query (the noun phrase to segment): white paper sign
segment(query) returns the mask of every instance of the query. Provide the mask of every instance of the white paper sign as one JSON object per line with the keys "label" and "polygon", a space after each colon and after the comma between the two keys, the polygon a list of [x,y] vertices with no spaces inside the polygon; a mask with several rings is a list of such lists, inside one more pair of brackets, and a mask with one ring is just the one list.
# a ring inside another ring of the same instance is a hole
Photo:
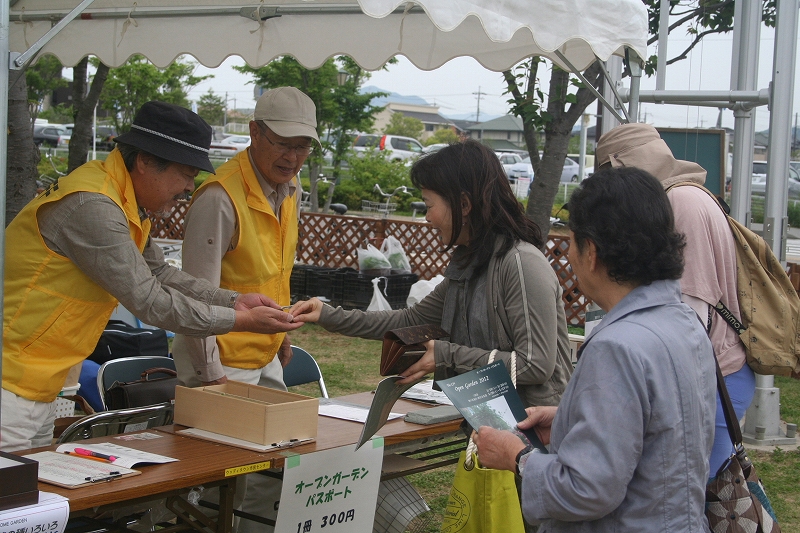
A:
{"label": "white paper sign", "polygon": [[69,513],[69,507],[68,500],[60,495],[40,491],[38,504],[10,509],[0,512],[0,533],[64,533]]}
{"label": "white paper sign", "polygon": [[293,455],[286,458],[280,505],[275,528],[275,533],[372,533],[383,458],[383,437],[374,437],[371,442],[365,443],[357,452],[354,445],[302,455]]}

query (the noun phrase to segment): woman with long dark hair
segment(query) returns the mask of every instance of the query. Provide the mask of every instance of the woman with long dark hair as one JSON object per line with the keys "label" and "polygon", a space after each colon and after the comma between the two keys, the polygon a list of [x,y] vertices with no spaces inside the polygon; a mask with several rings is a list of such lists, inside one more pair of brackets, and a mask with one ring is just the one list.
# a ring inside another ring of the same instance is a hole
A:
{"label": "woman with long dark hair", "polygon": [[551,266],[541,251],[543,240],[538,227],[526,217],[522,207],[513,194],[504,171],[496,155],[477,141],[468,141],[451,145],[419,159],[411,168],[411,181],[420,190],[427,209],[426,219],[437,231],[446,250],[455,249],[444,279],[427,297],[411,308],[393,311],[365,312],[327,306],[317,299],[296,303],[292,310],[297,320],[318,323],[329,331],[379,340],[387,330],[408,326],[434,323],[450,333],[449,340],[428,340],[424,356],[402,374],[408,383],[434,371],[436,379],[441,379],[485,365],[492,350],[510,369],[510,357],[516,357],[518,391],[526,405],[557,405],[571,372],[567,329],[561,287]]}

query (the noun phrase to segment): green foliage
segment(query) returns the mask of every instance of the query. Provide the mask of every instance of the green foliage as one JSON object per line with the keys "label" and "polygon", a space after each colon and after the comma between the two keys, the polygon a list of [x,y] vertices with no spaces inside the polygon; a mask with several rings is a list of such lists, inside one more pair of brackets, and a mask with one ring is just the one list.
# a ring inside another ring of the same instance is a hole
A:
{"label": "green foliage", "polygon": [[792,227],[796,228],[800,227],[800,202],[790,200],[788,204],[787,212],[789,224]]}
{"label": "green foliage", "polygon": [[[728,33],[733,29],[735,2],[730,0],[723,1],[713,0],[699,0],[691,2],[681,2],[673,0],[670,3],[670,15],[678,17],[678,21],[671,19],[671,26],[670,31],[677,27],[682,26],[681,21],[688,22],[689,26],[687,32],[690,42],[682,52],[666,62],[668,65],[686,58],[689,52],[708,34]],[[648,22],[650,37],[648,44],[656,43],[660,24],[660,0],[643,0],[648,10]],[[766,26],[775,27],[776,5],[775,0],[761,0],[762,6],[762,21]],[[657,66],[657,56],[653,55],[645,60],[645,74],[651,76],[655,73]]]}
{"label": "green foliage", "polygon": [[71,123],[73,120],[73,107],[65,104],[59,104],[48,109],[38,114],[38,118],[45,119],[52,123],[63,124]]}
{"label": "green foliage", "polygon": [[37,166],[37,171],[40,177],[45,176],[52,180],[59,178],[58,172],[65,173],[67,172],[67,158],[64,156],[60,156],[56,155],[52,156],[52,164],[43,152]]}
{"label": "green foliage", "polygon": [[[68,83],[62,76],[63,65],[55,56],[48,54],[39,58],[36,63],[27,69],[25,74],[28,92],[28,99],[31,109],[32,118],[36,118],[40,111],[45,98],[53,93],[53,91],[61,87],[66,87]],[[71,122],[71,118],[67,122]]]}
{"label": "green foliage", "polygon": [[[350,169],[350,178],[341,180],[334,191],[333,202],[346,204],[350,210],[361,210],[361,201],[365,199],[377,202],[386,200],[372,190],[376,183],[385,193],[401,186],[411,187],[409,168],[403,161],[391,161],[387,159],[385,152],[377,150],[368,150],[362,153],[363,157],[352,155],[347,158]],[[417,190],[412,194],[399,194],[391,199],[391,203],[398,203],[398,211],[410,211],[410,202],[420,200],[420,194]]]}
{"label": "green foliage", "polygon": [[451,144],[459,141],[458,135],[450,128],[444,128],[435,131],[424,143],[425,145],[438,144]]}
{"label": "green foliage", "polygon": [[209,88],[208,92],[201,96],[198,101],[197,110],[198,115],[211,125],[223,125],[225,116],[226,106],[225,99],[220,95],[215,94],[212,89]]}
{"label": "green foliage", "polygon": [[103,108],[111,112],[117,132],[121,134],[129,130],[136,112],[145,103],[152,100],[157,100],[189,108],[188,90],[213,75],[203,76],[194,76],[195,63],[176,60],[164,69],[159,69],[142,56],[134,55],[122,66],[110,69],[100,99]]}
{"label": "green foliage", "polygon": [[552,117],[544,108],[545,95],[539,85],[536,75],[539,65],[545,62],[544,58],[534,57],[517,65],[510,74],[516,81],[516,86],[519,92],[519,96],[513,95],[508,88],[505,93],[513,96],[506,101],[510,107],[510,113],[521,118],[525,122],[532,126],[535,131],[542,131],[547,123],[552,121]]}
{"label": "green foliage", "polygon": [[[321,67],[311,70],[304,67],[293,57],[285,56],[262,67],[234,66],[237,71],[253,76],[255,84],[266,89],[288,86],[296,87],[310,97],[316,106],[317,129],[323,141],[323,148],[332,152],[334,157],[334,178],[338,177],[340,164],[351,144],[351,139],[346,133],[352,131],[366,131],[372,128],[375,112],[381,109],[370,104],[373,98],[388,93],[360,93],[359,88],[371,75],[367,72],[363,71],[357,63],[347,56],[328,59]],[[315,148],[309,160],[309,164],[321,165],[322,151],[315,143]],[[343,85],[338,85],[338,74],[340,70],[350,75]]]}
{"label": "green foliage", "polygon": [[424,126],[421,120],[413,117],[408,117],[399,112],[394,112],[391,116],[389,123],[384,129],[383,133],[391,135],[410,137],[418,140],[424,130]]}

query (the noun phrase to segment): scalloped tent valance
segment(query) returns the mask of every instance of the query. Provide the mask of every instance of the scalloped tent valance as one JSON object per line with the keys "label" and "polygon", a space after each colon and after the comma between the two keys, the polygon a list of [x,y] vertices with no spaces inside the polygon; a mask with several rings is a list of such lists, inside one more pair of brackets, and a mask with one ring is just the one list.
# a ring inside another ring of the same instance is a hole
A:
{"label": "scalloped tent valance", "polygon": [[[260,66],[281,55],[292,55],[308,68],[320,66],[328,57],[343,54],[351,56],[366,70],[377,70],[392,56],[403,55],[422,70],[432,70],[458,56],[471,56],[488,69],[500,72],[531,56],[543,55],[566,67],[552,52],[558,50],[579,69],[586,68],[597,58],[605,60],[613,54],[621,55],[627,46],[646,58],[647,12],[641,0],[422,0],[407,3],[399,0],[282,0],[249,5],[227,0],[97,0],[44,47],[41,53],[52,53],[69,67],[90,53],[112,67],[120,65],[134,54],[141,54],[162,68],[181,55],[188,54],[207,67],[216,67],[230,55],[240,55],[250,66]],[[80,0],[19,0],[11,7],[9,34],[11,52],[24,52],[75,6]]]}

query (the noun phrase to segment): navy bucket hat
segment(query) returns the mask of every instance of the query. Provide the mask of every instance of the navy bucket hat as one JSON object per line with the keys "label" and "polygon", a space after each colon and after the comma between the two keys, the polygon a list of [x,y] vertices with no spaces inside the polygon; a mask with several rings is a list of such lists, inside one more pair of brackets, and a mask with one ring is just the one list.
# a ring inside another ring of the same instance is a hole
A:
{"label": "navy bucket hat", "polygon": [[212,173],[216,173],[208,157],[212,136],[212,129],[201,117],[189,110],[176,105],[155,101],[144,103],[136,114],[130,131],[115,138],[114,141],[127,144],[169,161],[191,166]]}

